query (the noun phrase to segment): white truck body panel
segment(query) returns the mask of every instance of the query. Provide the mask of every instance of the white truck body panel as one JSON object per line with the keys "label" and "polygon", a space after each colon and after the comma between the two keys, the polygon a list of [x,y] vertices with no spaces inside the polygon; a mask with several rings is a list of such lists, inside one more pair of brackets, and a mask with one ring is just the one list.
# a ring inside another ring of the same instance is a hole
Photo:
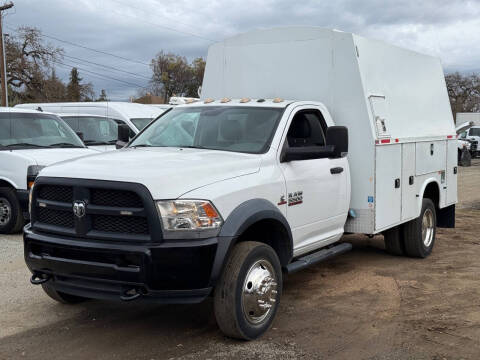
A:
{"label": "white truck body panel", "polygon": [[[442,67],[438,59],[376,41],[368,40],[353,34],[312,27],[291,27],[255,31],[228,39],[210,46],[202,90],[202,98],[273,98],[278,97],[297,100],[310,100],[324,103],[336,125],[347,126],[350,134],[349,159],[352,183],[350,208],[355,211],[357,217],[347,220],[346,231],[368,233],[375,233],[412,219],[420,213],[422,191],[427,184],[419,184],[419,179],[436,182],[440,188],[441,207],[456,202],[456,196],[452,195],[449,202],[445,201],[448,184],[442,183],[441,172],[453,172],[453,167],[447,169],[447,142],[456,142],[454,124],[449,104]],[[402,159],[408,156],[416,165],[416,169],[410,168],[411,174],[402,172]],[[404,189],[402,180],[412,175],[416,177],[414,183],[415,192]],[[395,162],[395,173],[388,172],[376,165],[378,161],[385,164]],[[415,153],[411,148],[403,155],[403,148],[394,144],[413,143],[417,143]],[[432,160],[428,149],[434,141],[434,154]],[[397,150],[377,150],[377,148],[395,146]],[[386,205],[393,200],[396,208],[391,211]],[[402,217],[402,201],[409,209]],[[395,179],[400,179],[401,188],[395,189]],[[394,214],[384,214],[385,210]]]}
{"label": "white truck body panel", "polygon": [[150,118],[152,120],[164,112],[162,108],[137,103],[119,102],[68,102],[64,103],[36,103],[20,104],[15,106],[16,108],[37,110],[40,106],[41,110],[59,114],[89,114],[102,116],[111,118],[115,120],[120,120],[126,123],[133,132],[138,133],[139,131],[131,120],[137,118]]}

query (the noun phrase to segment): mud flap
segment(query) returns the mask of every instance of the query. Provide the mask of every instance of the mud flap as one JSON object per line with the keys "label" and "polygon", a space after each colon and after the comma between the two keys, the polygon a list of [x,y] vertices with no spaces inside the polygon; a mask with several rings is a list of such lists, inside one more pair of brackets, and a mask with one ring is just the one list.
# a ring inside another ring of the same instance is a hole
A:
{"label": "mud flap", "polygon": [[442,228],[455,228],[455,204],[449,206],[442,209],[437,209],[437,227]]}

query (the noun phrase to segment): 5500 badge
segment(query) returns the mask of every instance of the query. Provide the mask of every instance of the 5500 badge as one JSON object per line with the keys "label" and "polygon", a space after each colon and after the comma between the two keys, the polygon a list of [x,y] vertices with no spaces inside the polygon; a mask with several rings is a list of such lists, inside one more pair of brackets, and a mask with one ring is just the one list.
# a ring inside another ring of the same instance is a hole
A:
{"label": "5500 badge", "polygon": [[298,192],[289,193],[288,196],[288,201],[286,200],[284,195],[281,196],[280,201],[277,205],[284,205],[288,203],[288,206],[292,206],[297,205],[303,203],[303,191],[296,191]]}

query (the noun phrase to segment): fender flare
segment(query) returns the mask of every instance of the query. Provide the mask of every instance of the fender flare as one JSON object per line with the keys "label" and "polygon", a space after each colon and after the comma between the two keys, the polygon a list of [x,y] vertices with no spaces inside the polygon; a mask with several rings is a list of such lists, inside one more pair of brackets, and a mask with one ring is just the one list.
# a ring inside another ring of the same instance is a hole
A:
{"label": "fender flare", "polygon": [[420,214],[422,207],[422,202],[424,195],[426,187],[434,182],[437,186],[439,194],[438,204],[435,204],[435,206],[440,207],[442,193],[441,195],[441,187],[437,179],[432,177],[428,178],[424,181],[422,186],[419,192],[419,195],[417,201],[417,217],[421,215]]}
{"label": "fender flare", "polygon": [[287,220],[277,207],[267,200],[258,198],[246,201],[237,206],[229,215],[225,221],[218,236],[218,245],[210,281],[212,286],[214,286],[221,273],[226,260],[232,248],[237,242],[239,236],[252,225],[261,220],[273,220],[278,222],[283,225],[288,236],[288,245],[286,257],[287,261],[283,261],[282,266],[289,262],[293,255],[293,238],[291,230]]}
{"label": "fender flare", "polygon": [[18,189],[18,186],[11,181],[11,180],[4,177],[1,177],[0,175],[0,181],[3,181],[9,184],[10,184],[11,187],[15,189]]}

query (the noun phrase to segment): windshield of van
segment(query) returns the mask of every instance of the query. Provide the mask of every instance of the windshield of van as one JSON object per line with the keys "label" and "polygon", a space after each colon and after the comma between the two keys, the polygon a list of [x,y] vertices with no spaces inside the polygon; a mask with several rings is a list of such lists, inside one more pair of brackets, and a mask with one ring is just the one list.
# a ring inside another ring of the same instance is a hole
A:
{"label": "windshield of van", "polygon": [[84,147],[82,142],[70,127],[57,116],[47,114],[35,113],[11,113],[5,112],[0,114],[0,147],[5,148],[52,148],[75,147]]}
{"label": "windshield of van", "polygon": [[471,128],[469,131],[469,136],[479,136],[480,138],[480,127],[474,127],[476,128]]}
{"label": "windshield of van", "polygon": [[247,107],[242,106],[214,107],[201,107],[176,108],[159,118],[147,128],[131,143],[130,147],[187,147],[219,150],[252,153],[262,153],[267,151],[282,113],[284,109],[279,108]]}
{"label": "windshield of van", "polygon": [[131,121],[135,126],[138,130],[141,130],[147,126],[153,119],[154,118],[130,118]]}
{"label": "windshield of van", "polygon": [[113,120],[105,117],[93,116],[62,116],[63,120],[76,132],[81,132],[83,135],[84,143],[87,145],[96,145],[115,144],[118,136],[118,124]]}

